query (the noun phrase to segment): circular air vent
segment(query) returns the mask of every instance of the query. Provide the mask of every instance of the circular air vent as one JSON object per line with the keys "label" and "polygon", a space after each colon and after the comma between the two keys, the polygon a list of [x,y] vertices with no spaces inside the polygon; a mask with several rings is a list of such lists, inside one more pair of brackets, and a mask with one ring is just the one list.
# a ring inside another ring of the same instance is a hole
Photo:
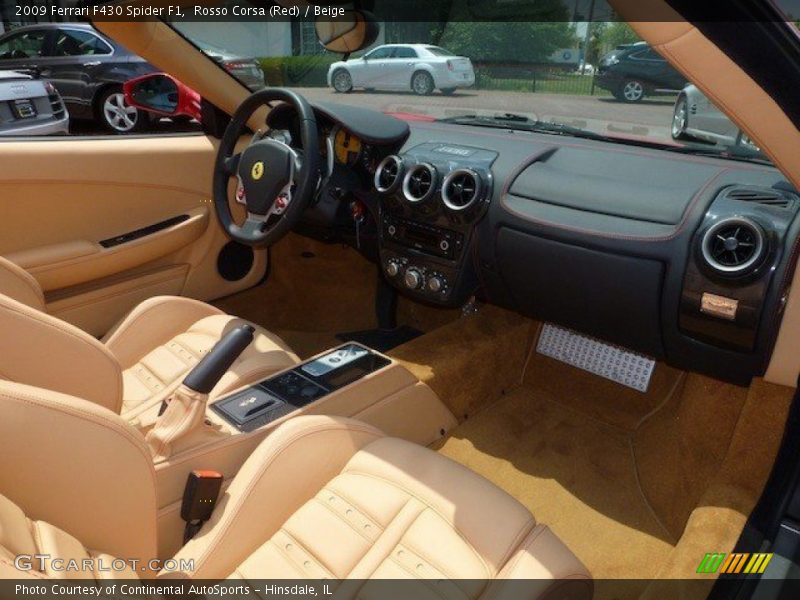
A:
{"label": "circular air vent", "polygon": [[721,220],[710,228],[705,234],[702,241],[702,253],[705,260],[711,268],[721,273],[729,275],[740,275],[750,271],[754,268],[762,257],[765,246],[764,230],[751,220],[741,217],[734,217]]}
{"label": "circular air vent", "polygon": [[442,201],[448,208],[454,211],[462,211],[470,207],[480,198],[482,190],[482,182],[480,177],[476,172],[469,169],[457,169],[452,171],[445,177],[442,187]]}
{"label": "circular air vent", "polygon": [[412,167],[406,175],[403,181],[403,194],[408,201],[414,203],[418,203],[428,199],[433,195],[436,189],[436,170],[432,165],[425,163],[421,163]]}
{"label": "circular air vent", "polygon": [[402,180],[404,165],[402,158],[395,155],[389,155],[380,162],[376,170],[374,178],[374,185],[378,192],[383,193],[390,193],[396,190]]}

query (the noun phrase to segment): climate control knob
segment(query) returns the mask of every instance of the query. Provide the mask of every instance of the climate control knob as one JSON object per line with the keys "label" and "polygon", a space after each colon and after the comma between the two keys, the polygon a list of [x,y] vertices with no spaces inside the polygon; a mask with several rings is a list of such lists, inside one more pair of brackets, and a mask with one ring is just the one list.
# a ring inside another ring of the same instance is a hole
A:
{"label": "climate control knob", "polygon": [[399,264],[395,261],[389,261],[385,268],[385,270],[388,276],[393,277],[397,276],[400,272],[400,268]]}
{"label": "climate control knob", "polygon": [[422,275],[418,269],[414,268],[409,268],[405,273],[404,278],[404,282],[407,288],[412,289],[418,289],[422,284],[423,280]]}
{"label": "climate control knob", "polygon": [[445,282],[441,276],[435,275],[427,279],[427,288],[429,292],[437,293],[443,290],[445,286]]}

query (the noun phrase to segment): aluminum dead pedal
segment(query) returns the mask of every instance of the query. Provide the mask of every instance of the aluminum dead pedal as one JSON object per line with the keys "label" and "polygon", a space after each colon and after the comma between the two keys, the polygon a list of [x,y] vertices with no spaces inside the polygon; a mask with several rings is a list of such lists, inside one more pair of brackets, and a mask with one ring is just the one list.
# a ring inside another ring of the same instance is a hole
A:
{"label": "aluminum dead pedal", "polygon": [[642,392],[646,393],[656,361],[647,357],[552,324],[543,324],[537,345],[537,352],[544,355]]}

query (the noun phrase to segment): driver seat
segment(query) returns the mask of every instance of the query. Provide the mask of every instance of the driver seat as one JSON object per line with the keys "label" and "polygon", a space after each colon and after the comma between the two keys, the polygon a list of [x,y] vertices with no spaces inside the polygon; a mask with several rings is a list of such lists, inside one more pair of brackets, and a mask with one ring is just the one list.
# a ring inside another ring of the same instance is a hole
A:
{"label": "driver seat", "polygon": [[[7,259],[0,257],[0,353],[4,357],[0,370],[0,378],[76,396],[92,401],[128,418],[133,418],[169,397],[192,367],[230,330],[247,323],[203,302],[183,297],[162,296],[150,298],[137,306],[100,340],[66,322],[47,314],[43,292],[37,281],[27,272]],[[214,398],[234,389],[264,379],[273,373],[293,366],[299,362],[298,356],[277,336],[262,328],[250,323],[255,328],[254,339],[209,395]]]}

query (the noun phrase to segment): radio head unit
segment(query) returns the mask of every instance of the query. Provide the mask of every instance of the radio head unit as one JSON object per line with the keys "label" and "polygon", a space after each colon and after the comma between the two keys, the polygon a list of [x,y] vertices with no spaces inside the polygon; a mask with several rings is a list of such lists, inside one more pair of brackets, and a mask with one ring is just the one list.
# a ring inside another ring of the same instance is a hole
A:
{"label": "radio head unit", "polygon": [[430,225],[385,215],[383,219],[383,231],[384,239],[389,240],[406,247],[411,248],[423,253],[451,260],[459,260],[464,241],[464,235],[458,232]]}

